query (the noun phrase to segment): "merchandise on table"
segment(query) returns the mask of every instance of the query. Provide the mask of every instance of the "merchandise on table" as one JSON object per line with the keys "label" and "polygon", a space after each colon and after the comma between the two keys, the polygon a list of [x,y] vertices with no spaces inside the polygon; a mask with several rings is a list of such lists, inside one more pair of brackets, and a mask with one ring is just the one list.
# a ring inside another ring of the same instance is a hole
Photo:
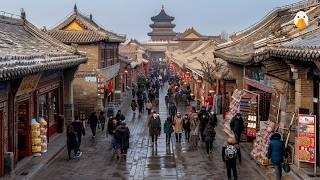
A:
{"label": "merchandise on table", "polygon": [[40,117],[39,120],[40,126],[40,130],[41,136],[40,134],[41,142],[41,152],[43,153],[47,152],[47,122],[44,118]]}
{"label": "merchandise on table", "polygon": [[41,156],[41,146],[40,129],[40,124],[35,120],[37,119],[32,119],[31,123],[31,127],[32,143],[32,152],[34,156]]}

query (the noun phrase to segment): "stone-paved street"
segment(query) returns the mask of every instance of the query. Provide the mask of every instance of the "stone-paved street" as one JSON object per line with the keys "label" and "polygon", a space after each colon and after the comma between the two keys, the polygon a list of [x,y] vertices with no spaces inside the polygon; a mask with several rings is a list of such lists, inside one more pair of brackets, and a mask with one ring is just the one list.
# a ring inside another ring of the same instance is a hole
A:
{"label": "stone-paved street", "polygon": [[[88,130],[83,142],[81,149],[83,153],[82,157],[78,160],[75,159],[70,161],[67,160],[67,154],[66,150],[62,151],[53,162],[44,167],[41,172],[34,178],[38,180],[49,179],[73,179],[77,180],[98,179],[226,179],[226,173],[225,166],[221,159],[221,147],[225,139],[225,135],[220,127],[217,128],[217,137],[214,146],[213,158],[208,159],[206,154],[204,145],[202,143],[198,151],[192,151],[188,149],[188,144],[183,141],[181,145],[173,143],[168,147],[166,147],[165,140],[165,135],[161,133],[157,148],[150,147],[148,132],[146,125],[147,117],[146,113],[139,118],[137,113],[135,117],[130,109],[126,114],[126,119],[131,131],[131,142],[127,160],[117,160],[112,157],[110,139],[105,136],[105,132],[99,132],[94,142],[91,138],[91,132]],[[242,165],[238,167],[240,179],[266,179],[257,171],[257,167],[252,162],[246,154],[244,154]],[[164,98],[166,90],[164,89],[160,94],[159,109],[160,116],[163,123],[166,118],[167,114]]]}

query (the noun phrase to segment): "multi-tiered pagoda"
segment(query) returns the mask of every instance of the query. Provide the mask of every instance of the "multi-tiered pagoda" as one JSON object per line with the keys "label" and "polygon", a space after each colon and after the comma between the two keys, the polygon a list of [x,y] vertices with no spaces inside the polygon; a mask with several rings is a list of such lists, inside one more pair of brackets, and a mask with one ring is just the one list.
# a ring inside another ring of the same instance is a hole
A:
{"label": "multi-tiered pagoda", "polygon": [[148,33],[148,36],[150,36],[152,41],[167,41],[172,40],[176,37],[177,33],[173,31],[173,29],[175,26],[176,25],[171,23],[174,19],[174,17],[167,15],[164,9],[164,6],[162,6],[162,8],[159,14],[156,16],[151,17],[151,19],[154,23],[149,26],[153,29],[152,32]]}

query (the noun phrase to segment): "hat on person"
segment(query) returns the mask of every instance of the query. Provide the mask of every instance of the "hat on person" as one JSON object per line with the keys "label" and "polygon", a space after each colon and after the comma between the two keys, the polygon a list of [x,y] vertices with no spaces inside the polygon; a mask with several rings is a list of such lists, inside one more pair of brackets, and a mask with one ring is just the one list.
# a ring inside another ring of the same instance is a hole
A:
{"label": "hat on person", "polygon": [[227,142],[228,144],[232,145],[236,144],[236,142],[234,138],[230,137],[228,137]]}

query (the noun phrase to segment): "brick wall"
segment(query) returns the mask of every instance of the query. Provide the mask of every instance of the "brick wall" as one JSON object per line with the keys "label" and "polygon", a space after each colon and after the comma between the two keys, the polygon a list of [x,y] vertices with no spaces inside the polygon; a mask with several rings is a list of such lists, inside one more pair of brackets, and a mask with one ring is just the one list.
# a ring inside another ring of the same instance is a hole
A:
{"label": "brick wall", "polygon": [[79,52],[80,51],[86,52],[88,59],[87,63],[83,64],[81,64],[78,71],[93,71],[95,72],[98,67],[98,62],[99,54],[98,45],[79,45],[78,48]]}
{"label": "brick wall", "polygon": [[[73,82],[74,100],[75,108],[75,110],[76,114],[79,110],[84,110],[91,111],[96,106],[97,102],[97,83],[95,82],[89,82],[85,81],[85,77],[76,77]],[[81,51],[86,52],[88,59],[87,63],[83,64],[81,64],[78,70],[78,74],[87,72],[91,74],[95,74],[98,67],[98,61],[99,55],[98,46],[96,45],[79,45],[78,50]]]}
{"label": "brick wall", "polygon": [[313,81],[311,80],[297,79],[295,82],[295,102],[296,108],[302,108],[309,109],[309,113],[313,111]]}

